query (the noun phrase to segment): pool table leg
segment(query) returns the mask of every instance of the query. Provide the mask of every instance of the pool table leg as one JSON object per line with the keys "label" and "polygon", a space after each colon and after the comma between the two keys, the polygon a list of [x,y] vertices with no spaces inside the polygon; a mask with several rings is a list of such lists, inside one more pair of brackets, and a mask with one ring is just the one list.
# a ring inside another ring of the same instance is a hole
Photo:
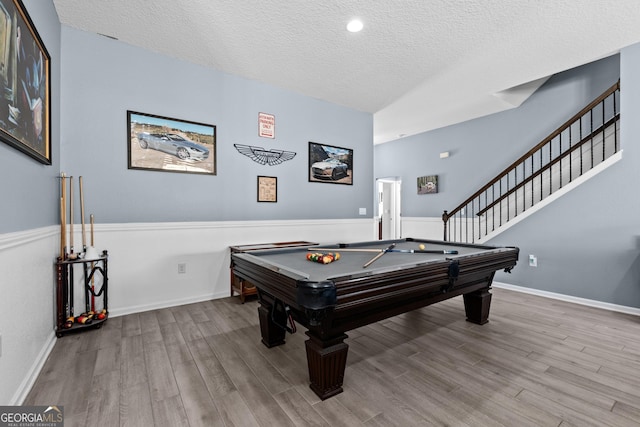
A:
{"label": "pool table leg", "polygon": [[[269,348],[280,345],[285,343],[285,338],[286,330],[273,321],[273,317],[275,317],[277,321],[281,321],[281,324],[286,324],[287,317],[285,312],[275,310],[274,305],[262,298],[260,300],[260,305],[258,308],[260,327],[262,339],[262,343]],[[272,318],[272,310],[274,312]]]}
{"label": "pool table leg", "polygon": [[481,325],[488,322],[491,300],[491,294],[489,291],[489,287],[466,294],[463,295],[466,316],[468,321]]}
{"label": "pool table leg", "polygon": [[309,338],[305,343],[307,355],[308,366],[310,381],[310,388],[323,400],[343,392],[342,386],[343,382],[348,350],[348,345],[342,341],[348,336],[345,334],[329,339],[322,339],[307,331]]}

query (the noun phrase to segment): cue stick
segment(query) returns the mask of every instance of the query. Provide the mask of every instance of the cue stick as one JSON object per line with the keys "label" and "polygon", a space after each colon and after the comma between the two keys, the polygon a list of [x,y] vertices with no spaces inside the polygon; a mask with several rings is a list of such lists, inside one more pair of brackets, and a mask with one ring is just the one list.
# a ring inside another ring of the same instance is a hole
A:
{"label": "cue stick", "polygon": [[363,268],[366,268],[374,262],[380,258],[388,251],[392,250],[396,245],[396,243],[394,243],[389,246],[389,247],[385,249],[381,252],[379,253],[366,263],[363,266]]}
{"label": "cue stick", "polygon": [[86,252],[86,229],[85,224],[84,203],[83,180],[82,176],[79,176],[79,188],[80,198],[81,224],[82,240],[83,252]]}
{"label": "cue stick", "polygon": [[454,250],[424,250],[402,249],[372,249],[340,248],[308,248],[308,251],[323,251],[346,252],[385,252],[408,253],[417,253],[440,254],[458,254],[458,251]]}
{"label": "cue stick", "polygon": [[73,182],[73,176],[69,176],[70,206],[70,238],[69,242],[70,246],[70,253],[69,258],[74,259],[78,257],[74,254],[74,202],[73,197],[74,199]]}
{"label": "cue stick", "polygon": [[60,197],[60,235],[61,233],[60,242],[60,253],[59,257],[62,262],[64,259],[65,244],[64,231],[64,201],[63,197]]}
{"label": "cue stick", "polygon": [[66,201],[67,203],[66,194],[66,176],[63,171],[61,174],[61,198],[62,202],[61,209],[61,244],[62,252],[61,257],[63,261],[66,260],[67,243],[66,236]]}
{"label": "cue stick", "polygon": [[[95,262],[92,261],[91,264],[91,311],[94,311],[95,315],[95,299],[94,295],[95,287],[95,278],[93,274],[95,266]],[[91,247],[95,250],[94,243],[94,216],[92,213],[90,216],[90,243]]]}

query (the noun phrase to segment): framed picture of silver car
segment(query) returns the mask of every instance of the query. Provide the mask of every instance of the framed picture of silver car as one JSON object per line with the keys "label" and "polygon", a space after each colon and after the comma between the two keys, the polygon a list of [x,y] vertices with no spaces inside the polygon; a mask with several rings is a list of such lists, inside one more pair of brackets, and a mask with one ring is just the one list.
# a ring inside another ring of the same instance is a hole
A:
{"label": "framed picture of silver car", "polygon": [[353,150],[351,149],[318,143],[313,142],[309,142],[309,181],[327,183],[353,185]]}
{"label": "framed picture of silver car", "polygon": [[139,169],[155,171],[216,175],[216,126],[202,123],[131,111],[127,111],[128,135],[128,169]]}

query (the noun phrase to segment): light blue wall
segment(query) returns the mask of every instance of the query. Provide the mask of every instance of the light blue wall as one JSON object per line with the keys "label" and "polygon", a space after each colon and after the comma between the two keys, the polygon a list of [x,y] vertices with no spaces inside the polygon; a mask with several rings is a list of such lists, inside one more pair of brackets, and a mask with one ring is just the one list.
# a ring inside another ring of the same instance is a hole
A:
{"label": "light blue wall", "polygon": [[[413,137],[384,146],[376,147],[375,175],[403,175],[403,182],[409,182],[407,193],[403,193],[403,212],[405,216],[439,216],[444,209],[454,208],[482,185],[614,83],[620,76],[621,84],[621,143],[623,150],[623,159],[595,177],[493,239],[490,244],[519,247],[521,251],[520,262],[511,274],[498,273],[496,280],[520,286],[640,309],[640,193],[637,189],[640,166],[640,96],[640,44],[625,49],[618,55],[556,75],[519,108]],[[415,176],[440,173],[442,194],[413,197]],[[538,256],[538,267],[529,267],[527,260],[529,253]],[[437,155],[442,151],[452,151],[452,158],[440,160]],[[387,162],[387,153],[392,153],[395,158],[393,165]],[[396,167],[401,158],[407,159],[405,168]],[[423,158],[423,165],[418,162],[414,158]]]}
{"label": "light blue wall", "polygon": [[58,223],[59,185],[58,181],[60,158],[59,152],[60,130],[59,126],[60,116],[60,25],[52,0],[24,0],[23,2],[50,56],[51,84],[50,88],[51,106],[51,115],[52,165],[44,165],[0,141],[0,201],[0,233],[33,229]]}
{"label": "light blue wall", "polygon": [[[619,74],[619,58],[617,55],[551,77],[542,87],[518,108],[375,146],[375,163],[374,172],[376,177],[399,176],[402,180],[402,214],[406,217],[440,217],[445,209],[451,211],[476,191],[617,81]],[[438,175],[439,192],[435,194],[417,195],[417,176]],[[440,159],[439,153],[449,151],[450,158]]]}
{"label": "light blue wall", "polygon": [[[637,118],[640,114],[640,44],[622,50],[620,57],[621,110],[621,144],[623,151],[622,160],[521,223],[497,237],[491,243],[519,245],[522,251],[520,266],[511,275],[503,280],[513,284],[631,307],[640,308],[640,193],[637,189],[640,166],[640,128]],[[526,260],[529,253],[538,255],[538,268],[528,267]]]}
{"label": "light blue wall", "polygon": [[[100,36],[62,26],[62,170],[69,175],[84,176],[86,213],[95,213],[97,223],[233,220],[359,218],[359,207],[366,207],[368,216],[372,216],[373,182],[372,115],[303,96],[258,82],[244,79],[164,56]],[[210,124],[217,126],[217,176],[131,170],[127,169],[127,110]],[[353,185],[308,183],[308,141],[354,149],[354,170]],[[234,143],[253,145],[297,152],[296,158],[276,166],[261,165],[236,151]],[[278,180],[278,203],[257,203],[257,175],[277,176]],[[258,138],[257,121],[259,112],[275,114],[276,139]]]}

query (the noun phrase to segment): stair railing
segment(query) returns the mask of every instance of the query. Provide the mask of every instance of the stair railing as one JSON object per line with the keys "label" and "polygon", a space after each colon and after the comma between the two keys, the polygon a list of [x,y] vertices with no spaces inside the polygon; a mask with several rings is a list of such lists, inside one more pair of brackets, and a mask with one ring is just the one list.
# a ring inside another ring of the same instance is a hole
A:
{"label": "stair railing", "polygon": [[580,176],[615,153],[619,151],[619,121],[620,117],[619,104],[620,89],[619,81],[552,133],[450,212],[445,210],[442,216],[444,224],[444,240],[471,243],[483,238]]}

